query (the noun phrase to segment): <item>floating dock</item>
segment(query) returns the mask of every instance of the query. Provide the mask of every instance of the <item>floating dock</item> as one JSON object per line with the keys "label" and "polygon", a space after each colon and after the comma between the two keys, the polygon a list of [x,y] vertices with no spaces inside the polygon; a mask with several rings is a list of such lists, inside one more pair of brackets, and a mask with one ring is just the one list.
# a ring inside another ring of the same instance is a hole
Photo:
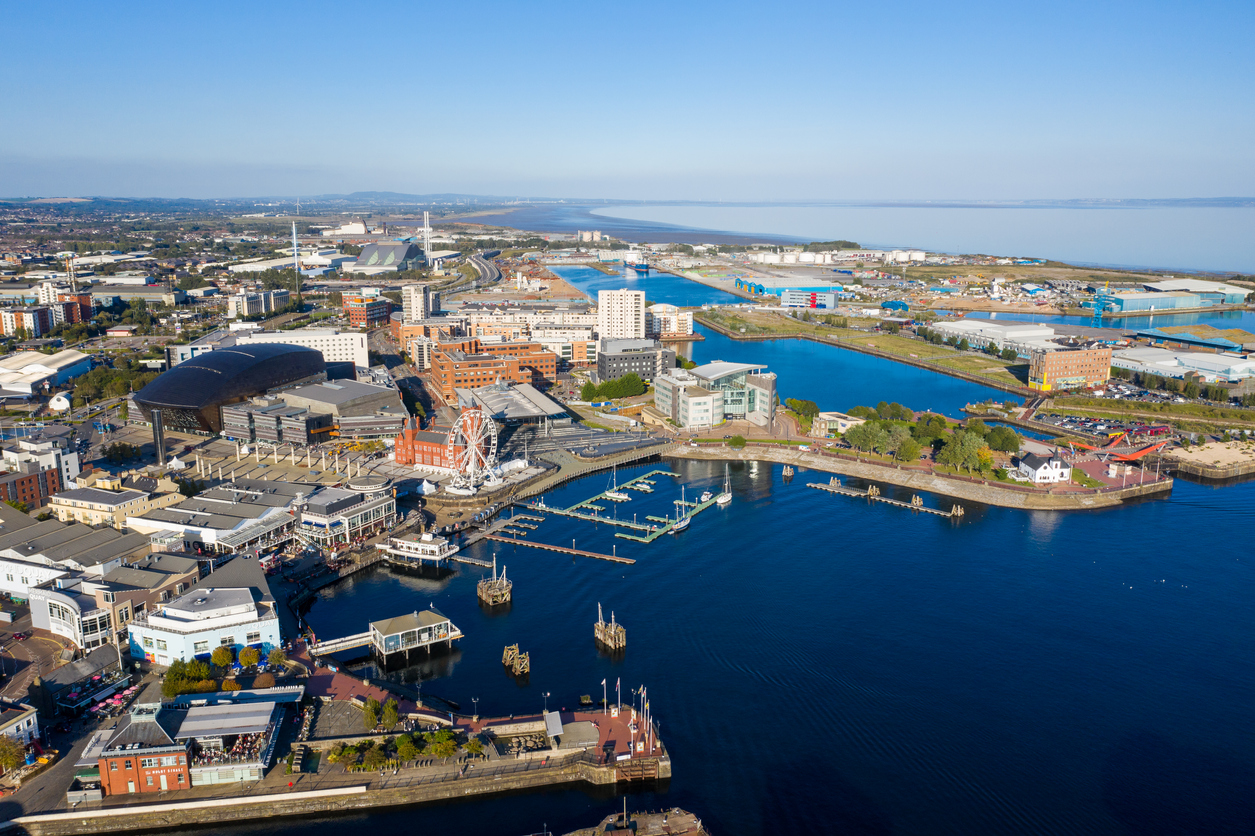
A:
{"label": "floating dock", "polygon": [[956,503],[949,512],[924,506],[922,498],[917,495],[913,495],[910,503],[881,496],[879,489],[876,485],[870,485],[865,492],[842,485],[837,478],[833,477],[829,483],[808,483],[808,487],[814,488],[838,495],[860,498],[866,498],[872,501],[884,503],[911,510],[944,517],[960,517],[964,515],[964,509]]}
{"label": "floating dock", "polygon": [[534,548],[579,556],[592,558],[624,564],[635,564],[635,559],[619,557],[615,555],[608,555],[561,546],[556,546],[544,543],[523,541],[516,540],[498,535],[487,535],[484,539],[513,544]]}

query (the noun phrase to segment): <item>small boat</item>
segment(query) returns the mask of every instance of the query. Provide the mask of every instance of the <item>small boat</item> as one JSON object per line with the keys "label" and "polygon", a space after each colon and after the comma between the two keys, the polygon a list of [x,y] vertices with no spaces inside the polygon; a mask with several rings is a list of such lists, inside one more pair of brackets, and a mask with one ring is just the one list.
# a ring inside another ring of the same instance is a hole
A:
{"label": "small boat", "polygon": [[716,498],[717,505],[724,506],[730,503],[732,499],[732,495],[730,489],[730,478],[728,472],[728,467],[725,463],[725,478],[722,491]]}
{"label": "small boat", "polygon": [[700,495],[700,502],[703,503],[709,502],[714,496],[714,495],[711,491],[707,490]]}

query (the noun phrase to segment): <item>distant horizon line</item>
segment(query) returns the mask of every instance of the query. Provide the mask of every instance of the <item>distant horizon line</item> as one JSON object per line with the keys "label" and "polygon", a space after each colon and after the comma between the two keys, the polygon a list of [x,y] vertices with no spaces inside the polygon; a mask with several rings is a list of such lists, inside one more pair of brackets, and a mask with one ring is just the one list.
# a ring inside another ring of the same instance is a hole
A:
{"label": "distant horizon line", "polygon": [[448,192],[422,194],[380,191],[357,191],[349,193],[329,193],[298,195],[267,195],[220,197],[175,197],[100,195],[53,195],[0,197],[0,204],[53,206],[61,204],[89,202],[136,202],[237,204],[254,201],[277,201],[294,203],[298,201],[371,201],[385,203],[399,201],[422,203],[457,201],[480,202],[495,206],[549,204],[620,206],[637,205],[764,207],[840,206],[927,207],[968,208],[1068,206],[1180,206],[1240,208],[1255,207],[1255,197],[1227,196],[1203,197],[1120,198],[1104,197],[1072,198],[955,198],[935,199],[913,198],[803,198],[778,200],[732,199],[647,199],[492,195]]}

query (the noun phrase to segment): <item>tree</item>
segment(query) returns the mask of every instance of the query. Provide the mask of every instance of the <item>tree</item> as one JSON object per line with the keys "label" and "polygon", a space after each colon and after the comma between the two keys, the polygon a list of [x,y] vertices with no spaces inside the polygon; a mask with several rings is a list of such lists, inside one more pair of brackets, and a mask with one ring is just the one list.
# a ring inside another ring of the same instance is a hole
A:
{"label": "tree", "polygon": [[444,758],[453,756],[457,750],[457,745],[454,734],[450,729],[441,729],[437,731],[425,733],[424,738],[427,743],[427,748],[433,757]]}
{"label": "tree", "polygon": [[873,419],[879,417],[877,411],[870,407],[859,405],[848,410],[847,414],[852,417],[856,417],[868,419]]}
{"label": "tree", "polygon": [[887,434],[878,424],[867,422],[850,428],[845,434],[845,439],[855,448],[862,451],[870,451],[883,445],[887,440]]}
{"label": "tree", "polygon": [[920,444],[912,438],[908,438],[898,445],[895,453],[895,457],[898,461],[909,462],[918,460],[922,449]]}
{"label": "tree", "polygon": [[986,437],[986,441],[992,449],[1002,452],[1015,453],[1021,449],[1022,439],[1020,435],[1010,428],[1002,426],[996,426],[991,429]]}
{"label": "tree", "polygon": [[878,448],[878,452],[885,454],[896,451],[905,443],[911,439],[910,432],[905,426],[900,425],[896,425],[889,428],[885,434],[885,439],[881,446]]}
{"label": "tree", "polygon": [[987,436],[991,429],[980,419],[970,419],[966,425],[966,431],[977,434],[983,437]]}
{"label": "tree", "polygon": [[398,759],[404,762],[414,760],[418,757],[419,751],[412,738],[409,734],[403,734],[397,739],[396,748]]}
{"label": "tree", "polygon": [[388,760],[386,752],[381,746],[373,746],[366,751],[363,757],[363,766],[372,770],[382,767]]}
{"label": "tree", "polygon": [[379,715],[380,705],[378,701],[370,697],[366,702],[363,712],[363,722],[364,726],[367,731],[373,731],[379,724]]}
{"label": "tree", "polygon": [[0,765],[7,771],[20,767],[25,761],[25,747],[15,739],[4,733],[0,738]]}
{"label": "tree", "polygon": [[967,339],[963,338],[957,343],[956,348],[960,351],[967,351],[970,349],[970,345]]}
{"label": "tree", "polygon": [[746,443],[746,439],[742,436],[738,435],[734,435],[727,441],[730,448],[737,449],[741,449],[745,447]]}
{"label": "tree", "polygon": [[398,704],[396,700],[392,698],[388,698],[383,706],[382,715],[382,721],[384,726],[390,728],[396,725],[399,719],[398,714]]}
{"label": "tree", "polygon": [[242,690],[242,685],[233,679],[225,679],[222,684],[222,691],[237,691]]}
{"label": "tree", "polygon": [[254,680],[252,687],[260,689],[265,688],[270,688],[275,686],[275,679],[273,675],[267,672],[257,675]]}
{"label": "tree", "polygon": [[27,503],[21,501],[5,500],[5,504],[10,506],[22,513],[25,514],[29,512],[29,508]]}
{"label": "tree", "polygon": [[812,419],[818,415],[820,410],[817,404],[814,401],[789,398],[785,401],[787,408],[801,416]]}
{"label": "tree", "polygon": [[949,432],[949,424],[943,416],[933,413],[927,413],[912,427],[912,436],[922,444],[927,444],[938,438],[944,437]]}
{"label": "tree", "polygon": [[282,666],[286,664],[286,656],[281,648],[275,647],[269,652],[268,659],[268,663],[272,666]]}
{"label": "tree", "polygon": [[1001,351],[1001,358],[1006,361],[1014,361],[1018,359],[1018,354],[1014,349],[1006,348]]}
{"label": "tree", "polygon": [[220,668],[228,668],[234,663],[234,653],[232,648],[228,646],[221,646],[214,649],[211,655],[211,662],[216,666]]}
{"label": "tree", "polygon": [[483,751],[483,745],[479,739],[475,738],[471,738],[463,747],[466,752],[473,755],[480,755]]}
{"label": "tree", "polygon": [[258,650],[252,647],[243,647],[239,654],[239,663],[245,667],[252,667],[258,664],[260,660],[260,654]]}
{"label": "tree", "polygon": [[580,393],[581,400],[590,402],[596,399],[597,395],[597,387],[590,381],[586,381],[581,388]]}

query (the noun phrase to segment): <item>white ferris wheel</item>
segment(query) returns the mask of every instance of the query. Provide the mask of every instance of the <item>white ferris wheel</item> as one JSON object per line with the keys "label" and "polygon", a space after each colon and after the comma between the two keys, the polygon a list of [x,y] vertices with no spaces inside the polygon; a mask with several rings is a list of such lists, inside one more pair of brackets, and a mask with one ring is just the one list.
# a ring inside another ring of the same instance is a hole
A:
{"label": "white ferris wheel", "polygon": [[482,484],[497,484],[501,479],[492,472],[497,463],[497,450],[498,440],[495,422],[478,407],[463,409],[449,433],[447,445],[447,458],[455,472],[451,482],[454,488],[473,491]]}

